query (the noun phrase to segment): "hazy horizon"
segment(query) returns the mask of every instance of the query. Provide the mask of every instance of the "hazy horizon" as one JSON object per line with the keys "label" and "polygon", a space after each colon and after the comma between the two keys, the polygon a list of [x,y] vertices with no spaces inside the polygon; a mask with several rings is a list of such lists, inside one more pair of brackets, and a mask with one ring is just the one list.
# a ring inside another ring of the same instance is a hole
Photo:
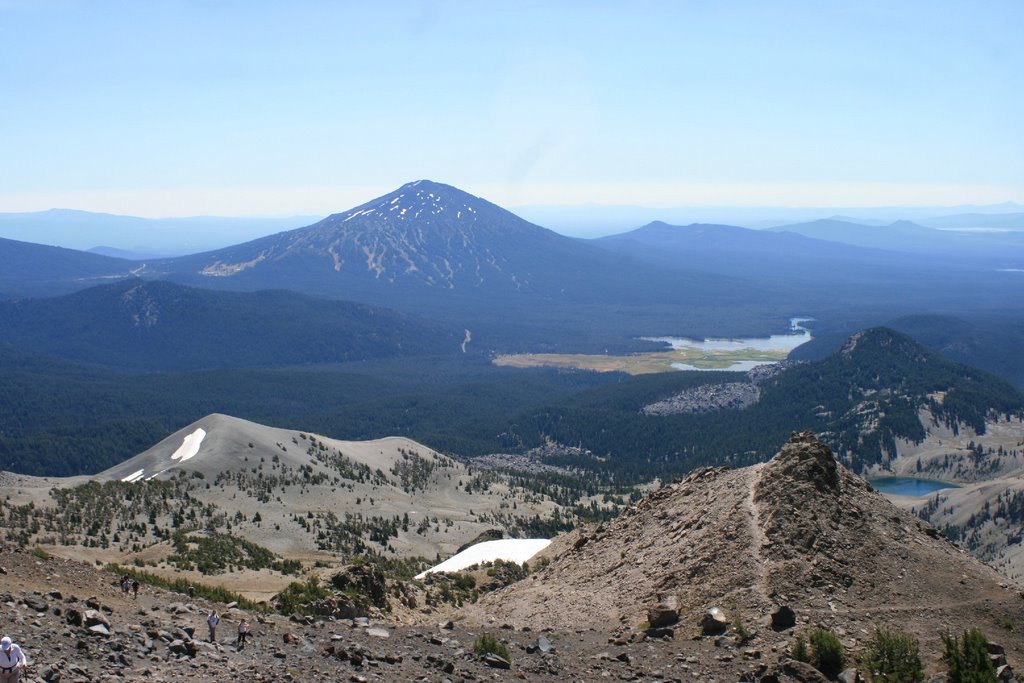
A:
{"label": "hazy horizon", "polygon": [[[35,212],[0,212],[0,237],[86,250],[101,247],[143,253],[150,257],[179,255],[229,246],[277,232],[305,227],[325,217],[308,215],[276,216],[136,216],[120,213],[104,213],[61,207]],[[1018,219],[1024,216],[1024,206],[1013,203],[985,205],[877,207],[816,207],[682,206],[668,207],[587,203],[504,207],[526,220],[567,236],[588,239],[603,237],[628,231],[656,221],[677,225],[708,223],[761,229],[826,219],[835,219],[863,225],[886,225],[900,220],[919,221],[926,226],[939,228],[943,218],[973,214]],[[1018,220],[1006,229],[1012,231],[1024,231]],[[344,213],[357,204],[331,213]],[[939,223],[928,226],[932,219]]]}

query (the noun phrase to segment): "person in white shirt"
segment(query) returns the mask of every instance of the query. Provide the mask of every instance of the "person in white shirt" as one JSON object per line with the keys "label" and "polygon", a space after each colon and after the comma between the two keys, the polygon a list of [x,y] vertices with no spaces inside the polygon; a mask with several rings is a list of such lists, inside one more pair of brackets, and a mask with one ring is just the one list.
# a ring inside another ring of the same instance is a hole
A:
{"label": "person in white shirt", "polygon": [[[216,611],[211,611],[207,620],[209,628],[210,642],[215,643],[216,641],[216,628],[219,622],[219,617]],[[1,680],[0,683],[4,683]]]}
{"label": "person in white shirt", "polygon": [[22,671],[27,665],[27,660],[25,654],[17,644],[13,643],[11,637],[5,636],[0,641],[0,683],[18,683]]}

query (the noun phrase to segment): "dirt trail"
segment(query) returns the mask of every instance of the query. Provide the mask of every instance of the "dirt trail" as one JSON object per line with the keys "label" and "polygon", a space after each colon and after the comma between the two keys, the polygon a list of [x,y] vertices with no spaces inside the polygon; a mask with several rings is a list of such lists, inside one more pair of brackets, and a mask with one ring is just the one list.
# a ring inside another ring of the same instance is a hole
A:
{"label": "dirt trail", "polygon": [[749,469],[748,484],[748,493],[744,500],[748,516],[749,530],[752,539],[750,550],[757,572],[754,588],[757,593],[766,604],[770,604],[768,577],[770,573],[771,560],[765,555],[764,548],[768,544],[768,540],[761,526],[759,505],[755,500],[755,492],[762,466],[756,466]]}

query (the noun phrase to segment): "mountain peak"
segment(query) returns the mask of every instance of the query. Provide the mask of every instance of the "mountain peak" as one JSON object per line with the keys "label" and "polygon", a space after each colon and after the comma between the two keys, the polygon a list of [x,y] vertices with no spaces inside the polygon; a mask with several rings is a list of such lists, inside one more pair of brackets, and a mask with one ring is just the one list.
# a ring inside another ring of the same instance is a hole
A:
{"label": "mountain peak", "polygon": [[[594,256],[601,259],[605,254],[531,223],[490,202],[449,185],[423,179],[404,184],[397,189],[344,212],[333,214],[312,225],[182,260],[199,279],[222,278],[260,282],[262,288],[294,287],[300,281],[320,295],[327,291],[344,291],[346,298],[367,298],[375,302],[392,300],[378,283],[412,288],[421,291],[486,289],[511,293],[563,291],[565,281],[575,282],[575,277],[565,275],[566,263],[580,264],[578,268],[592,270]],[[162,266],[182,267],[170,260]]]}
{"label": "mountain peak", "polygon": [[358,218],[364,221],[375,219],[386,224],[394,224],[415,220],[427,220],[450,218],[458,220],[478,221],[481,214],[492,210],[505,211],[493,204],[450,185],[423,179],[407,183],[392,192],[372,200],[342,214],[336,214],[328,219],[341,218],[342,224]]}
{"label": "mountain peak", "polygon": [[862,358],[865,354],[872,354],[884,349],[887,356],[891,356],[893,352],[915,361],[922,362],[934,354],[910,337],[887,327],[875,327],[858,332],[851,336],[840,349],[839,353],[840,357],[849,357],[855,354]]}
{"label": "mountain peak", "polygon": [[820,493],[839,493],[839,475],[836,462],[828,446],[820,442],[813,432],[793,432],[789,440],[778,453],[766,466],[759,483],[759,492],[769,496],[780,487],[793,487],[810,485]]}
{"label": "mountain peak", "polygon": [[[935,647],[934,623],[941,623],[955,633],[971,624],[990,624],[991,599],[1000,595],[1000,576],[940,537],[937,530],[887,501],[863,480],[836,464],[828,449],[810,433],[800,433],[790,440],[770,463],[740,469],[706,468],[653,492],[612,521],[556,539],[546,553],[551,563],[531,578],[490,594],[464,612],[468,623],[483,623],[496,612],[510,624],[536,624],[540,619],[564,629],[619,623],[626,626],[642,623],[651,605],[676,603],[680,630],[699,624],[710,606],[724,607],[730,620],[753,624],[766,622],[779,605],[787,606],[806,624],[843,613],[885,627],[896,625]],[[789,648],[794,633],[765,629],[758,632],[760,648]],[[923,605],[934,611],[926,619],[909,621],[905,615]],[[950,595],[950,586],[956,586],[956,601],[941,607],[935,596]],[[891,612],[877,612],[878,605],[899,606]]]}

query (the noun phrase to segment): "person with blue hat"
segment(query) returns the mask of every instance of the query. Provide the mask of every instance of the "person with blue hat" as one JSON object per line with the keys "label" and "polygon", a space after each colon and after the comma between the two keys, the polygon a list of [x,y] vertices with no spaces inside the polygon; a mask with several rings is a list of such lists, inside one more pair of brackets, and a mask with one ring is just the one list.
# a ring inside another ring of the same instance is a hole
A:
{"label": "person with blue hat", "polygon": [[20,646],[12,642],[12,639],[8,636],[4,636],[0,642],[0,683],[18,683],[21,672],[28,665],[26,657]]}

